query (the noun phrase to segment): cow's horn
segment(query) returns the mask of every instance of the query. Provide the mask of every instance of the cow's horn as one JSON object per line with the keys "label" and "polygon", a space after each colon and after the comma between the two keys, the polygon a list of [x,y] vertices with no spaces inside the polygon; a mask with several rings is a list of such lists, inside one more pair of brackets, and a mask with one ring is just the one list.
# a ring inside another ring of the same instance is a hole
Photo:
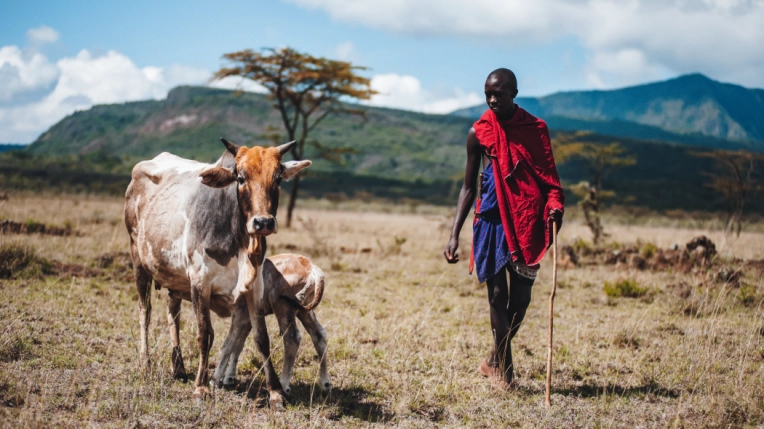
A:
{"label": "cow's horn", "polygon": [[296,143],[294,140],[292,141],[284,144],[277,147],[277,148],[280,152],[282,155],[288,152]]}
{"label": "cow's horn", "polygon": [[234,155],[237,155],[238,151],[240,147],[234,144],[222,137],[220,139],[227,149],[230,152]]}

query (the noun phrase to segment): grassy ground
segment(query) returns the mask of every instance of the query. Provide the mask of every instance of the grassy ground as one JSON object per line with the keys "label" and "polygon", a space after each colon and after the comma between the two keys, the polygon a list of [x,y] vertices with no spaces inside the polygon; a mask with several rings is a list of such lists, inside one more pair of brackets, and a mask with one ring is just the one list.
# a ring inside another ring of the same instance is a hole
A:
{"label": "grassy ground", "polygon": [[[213,400],[199,407],[192,401],[192,384],[173,381],[170,376],[170,341],[165,320],[164,290],[154,292],[151,337],[152,372],[144,375],[138,367],[137,296],[122,257],[102,258],[127,249],[128,240],[121,217],[122,200],[65,196],[12,195],[0,204],[0,218],[72,227],[78,236],[0,235],[0,246],[25,245],[40,258],[64,262],[64,267],[86,266],[83,277],[41,274],[37,269],[0,282],[0,426],[195,427],[199,426],[338,427],[760,427],[764,422],[764,285],[759,274],[740,263],[744,275],[739,286],[716,281],[716,272],[699,269],[689,273],[638,271],[624,267],[593,265],[559,271],[559,291],[555,304],[555,343],[552,409],[543,406],[547,327],[547,299],[551,284],[550,260],[543,262],[526,322],[513,343],[520,388],[507,393],[495,392],[476,370],[491,345],[486,290],[467,274],[467,262],[447,266],[442,255],[452,220],[436,210],[416,214],[298,209],[296,225],[269,239],[269,251],[304,253],[325,270],[328,289],[316,313],[329,334],[330,373],[335,388],[325,397],[315,387],[318,367],[310,341],[305,335],[297,363],[291,402],[286,411],[273,412],[264,406],[260,362],[250,339],[239,363],[239,386],[235,391],[216,390]],[[611,240],[652,242],[661,247],[684,243],[702,232],[714,240],[723,258],[764,259],[764,234],[746,232],[736,239],[717,232],[656,226],[610,226]],[[181,340],[188,370],[197,365],[196,337],[190,305],[184,304]],[[606,282],[613,284],[626,280],[650,292],[640,298],[608,297],[602,289]],[[561,231],[562,244],[588,235],[583,226],[571,219]],[[211,359],[214,364],[229,323],[213,316],[216,338]],[[280,369],[281,346],[275,321],[268,320],[277,365]],[[461,238],[462,258],[467,259],[470,239],[468,227]]]}

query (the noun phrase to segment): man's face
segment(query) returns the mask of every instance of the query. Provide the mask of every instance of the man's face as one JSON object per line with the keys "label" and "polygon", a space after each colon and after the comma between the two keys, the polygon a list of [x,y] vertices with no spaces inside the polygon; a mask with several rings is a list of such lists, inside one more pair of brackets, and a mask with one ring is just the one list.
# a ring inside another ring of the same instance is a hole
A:
{"label": "man's face", "polygon": [[514,100],[518,92],[512,83],[501,77],[496,75],[490,75],[486,81],[485,86],[485,90],[486,102],[489,108],[500,118],[506,118],[513,112]]}

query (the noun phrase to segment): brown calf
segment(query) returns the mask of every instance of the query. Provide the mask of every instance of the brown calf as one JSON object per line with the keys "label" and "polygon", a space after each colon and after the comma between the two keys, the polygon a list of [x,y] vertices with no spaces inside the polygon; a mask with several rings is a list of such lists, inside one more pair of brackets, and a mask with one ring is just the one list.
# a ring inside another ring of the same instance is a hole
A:
{"label": "brown calf", "polygon": [[[295,322],[299,319],[311,338],[320,362],[319,377],[319,386],[322,391],[328,391],[331,387],[327,366],[326,346],[326,332],[319,322],[313,310],[320,303],[324,289],[324,275],[321,269],[313,264],[308,258],[294,254],[280,254],[267,259],[264,265],[264,298],[261,303],[261,310],[263,315],[275,314],[278,322],[284,345],[284,360],[280,380],[282,387],[287,394],[291,393],[290,384],[293,368],[302,336]],[[212,382],[228,386],[234,386],[238,359],[251,328],[246,306],[243,302],[233,312],[231,326],[222,348],[219,364],[213,376]]]}

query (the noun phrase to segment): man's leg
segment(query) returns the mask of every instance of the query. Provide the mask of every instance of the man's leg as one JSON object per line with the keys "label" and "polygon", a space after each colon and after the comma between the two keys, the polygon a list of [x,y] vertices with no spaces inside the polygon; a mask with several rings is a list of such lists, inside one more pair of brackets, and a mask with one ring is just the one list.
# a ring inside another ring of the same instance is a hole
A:
{"label": "man's leg", "polygon": [[[513,364],[511,346],[511,340],[517,332],[525,315],[528,306],[530,302],[533,281],[519,276],[511,269],[507,267],[487,281],[488,294],[490,306],[490,316],[494,340],[494,348],[487,362],[490,367],[499,369],[505,381],[509,384],[513,379]],[[509,286],[506,272],[509,271]]]}
{"label": "man's leg", "polygon": [[[511,363],[511,349],[508,342],[510,329],[510,322],[508,308],[507,310],[509,296],[508,289],[507,269],[501,269],[496,275],[490,278],[486,282],[490,307],[490,318],[494,342],[494,346],[488,359],[488,365],[494,369],[498,369],[500,374],[504,374],[504,379],[511,382],[511,375],[507,378],[506,370],[507,368],[506,363]],[[505,359],[508,351],[509,360]]]}

